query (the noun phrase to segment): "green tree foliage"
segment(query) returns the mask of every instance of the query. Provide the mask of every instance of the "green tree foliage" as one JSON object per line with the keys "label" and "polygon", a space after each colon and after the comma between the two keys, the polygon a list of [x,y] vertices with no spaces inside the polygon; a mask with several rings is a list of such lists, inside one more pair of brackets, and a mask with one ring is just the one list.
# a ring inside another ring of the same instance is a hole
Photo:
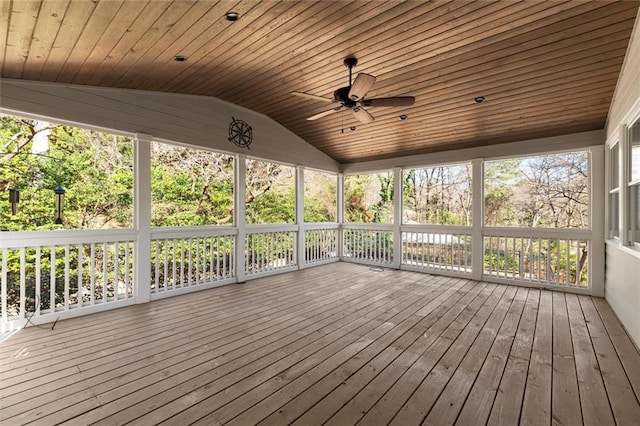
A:
{"label": "green tree foliage", "polygon": [[371,183],[372,179],[372,175],[357,175],[353,176],[349,176],[344,178],[344,206],[345,222],[364,222],[366,223],[373,222],[373,215],[369,212],[367,204],[365,201],[365,195]]}
{"label": "green tree foliage", "polygon": [[[70,229],[128,228],[133,226],[133,143],[129,138],[67,126],[8,116],[0,116],[0,229],[6,231],[21,231]],[[231,156],[161,144],[152,144],[151,163],[152,226],[233,225],[233,202],[234,160]],[[249,161],[247,172],[247,208],[249,223],[289,223],[295,220],[294,176],[291,167],[270,163]],[[27,311],[38,305],[45,310],[53,304],[64,303],[62,290],[54,289],[56,300],[50,300],[50,282],[64,283],[65,248],[56,248],[56,276],[50,277],[50,249],[44,247],[39,261],[41,294],[35,295],[36,249],[25,249],[25,293]],[[85,297],[82,289],[89,287],[91,245],[72,245],[68,254],[70,304]],[[19,250],[9,250],[7,262],[8,309],[14,315],[19,307],[20,273]],[[65,188],[64,224],[54,224],[54,189],[59,185]],[[20,200],[16,214],[12,215],[8,188],[20,189]],[[105,256],[97,246],[94,260],[101,266]],[[113,259],[107,258],[108,270],[113,271]],[[77,281],[81,269],[83,282]],[[96,291],[95,297],[104,297]],[[98,270],[97,279],[102,280]]]}
{"label": "green tree foliage", "polygon": [[380,173],[378,174],[367,174],[346,176],[344,183],[344,209],[346,222],[383,223],[390,223],[393,219],[393,173]]}
{"label": "green tree foliage", "polygon": [[516,215],[516,207],[512,202],[515,193],[517,178],[517,172],[521,160],[517,159],[504,160],[488,162],[484,163],[484,185],[485,207],[485,224],[491,226],[503,226],[514,222]]}
{"label": "green tree foliage", "polygon": [[189,226],[212,225],[233,225],[233,174],[234,160],[232,156],[153,142],[152,147],[152,176],[151,180],[152,212],[152,226]]}
{"label": "green tree foliage", "polygon": [[471,164],[463,164],[462,165],[442,166],[406,170],[403,174],[403,193],[404,223],[410,223],[415,222],[425,224],[460,225],[471,225],[471,205],[472,201],[471,180]]}
{"label": "green tree foliage", "polygon": [[[0,119],[0,189],[17,188],[21,193],[16,216],[12,215],[8,195],[2,197],[0,215],[2,230],[12,230],[81,229],[127,227],[132,226],[132,142],[126,138],[88,130],[2,115]],[[63,226],[54,224],[54,210],[55,200],[53,191],[59,184],[66,190]]]}
{"label": "green tree foliage", "polygon": [[589,226],[588,159],[586,151],[579,151],[516,159],[498,160],[485,163],[485,220],[487,225],[495,226],[539,227],[554,228],[584,228]]}
{"label": "green tree foliage", "polygon": [[247,224],[295,223],[295,168],[274,163],[256,160],[248,160],[246,172],[246,220]]}
{"label": "green tree foliage", "polygon": [[[588,157],[586,152],[579,151],[516,159],[497,160],[485,163],[485,223],[490,226],[509,226],[531,228],[584,228],[589,226]],[[484,263],[486,269],[495,269],[516,275],[583,286],[587,284],[588,266],[588,246],[585,242],[537,238],[502,239],[494,238],[490,244],[485,245]]]}
{"label": "green tree foliage", "polygon": [[333,222],[337,221],[337,176],[310,170],[304,170],[304,222]]}

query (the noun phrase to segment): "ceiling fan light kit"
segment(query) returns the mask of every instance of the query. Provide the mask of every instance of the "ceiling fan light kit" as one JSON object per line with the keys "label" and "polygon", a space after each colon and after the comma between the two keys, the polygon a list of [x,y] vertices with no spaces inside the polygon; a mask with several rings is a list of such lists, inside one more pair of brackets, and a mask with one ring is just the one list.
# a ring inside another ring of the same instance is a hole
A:
{"label": "ceiling fan light kit", "polygon": [[376,77],[372,75],[364,73],[359,73],[356,78],[352,81],[352,70],[357,64],[357,58],[353,57],[348,57],[344,59],[344,64],[349,70],[349,85],[338,89],[334,91],[332,99],[301,92],[293,92],[294,95],[311,99],[339,103],[339,106],[307,118],[307,120],[315,120],[347,109],[351,110],[354,117],[360,122],[365,124],[373,122],[375,118],[363,107],[391,107],[410,106],[415,103],[415,97],[411,96],[407,96],[380,98],[365,99],[366,94],[371,88],[376,81]]}

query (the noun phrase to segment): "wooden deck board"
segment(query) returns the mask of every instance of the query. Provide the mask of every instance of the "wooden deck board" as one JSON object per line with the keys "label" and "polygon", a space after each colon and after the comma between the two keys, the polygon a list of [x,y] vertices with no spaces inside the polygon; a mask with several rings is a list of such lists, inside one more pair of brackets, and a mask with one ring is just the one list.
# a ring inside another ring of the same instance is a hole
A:
{"label": "wooden deck board", "polygon": [[[441,371],[441,376],[448,377],[448,381],[441,380],[436,389],[437,400],[431,395],[428,396],[434,401],[427,405],[432,409],[420,411],[424,418],[418,419],[421,424],[423,419],[429,424],[454,424],[476,379],[479,372],[507,318],[521,312],[524,301],[520,289],[510,287],[505,292],[498,305],[484,325],[471,346],[459,352],[465,354],[460,362],[456,354],[456,359],[446,371]],[[394,418],[394,423],[405,424],[398,418]],[[446,383],[444,387],[440,387],[442,383]],[[520,297],[516,301],[516,296]]]}
{"label": "wooden deck board", "polygon": [[552,378],[553,374],[552,367],[552,292],[542,291],[540,295],[532,348],[531,358],[528,364],[528,370],[522,409],[520,413],[520,423],[524,425],[551,425],[551,410]]}
{"label": "wooden deck board", "polygon": [[572,342],[565,296],[562,292],[553,292],[553,359],[552,394],[552,425],[581,425],[583,420],[580,408],[580,399],[577,380],[574,350]]}
{"label": "wooden deck board", "polygon": [[442,360],[449,362],[446,358],[457,352],[459,348],[471,343],[504,292],[507,287],[499,285],[472,318],[470,325],[464,327],[461,332],[455,332],[442,336],[426,351],[415,357],[411,354],[400,362],[398,366],[407,365],[400,368],[402,375],[388,390],[382,389],[385,393],[373,407],[362,414],[366,414],[359,422],[363,424],[387,424],[393,419],[395,415],[411,397],[427,375],[433,375],[432,369]]}
{"label": "wooden deck board", "polygon": [[[436,307],[432,307],[425,316],[426,310],[422,310],[422,315],[416,315],[411,319],[411,327],[405,330],[399,329],[397,334],[387,343],[382,347],[363,352],[357,357],[344,364],[331,375],[326,376],[284,405],[281,400],[273,405],[273,401],[264,401],[261,406],[273,411],[273,407],[280,408],[265,420],[264,424],[278,424],[289,423],[297,419],[299,424],[321,423],[327,420],[326,415],[330,413],[326,406],[330,402],[325,398],[322,405],[316,405],[318,401],[334,389],[345,389],[346,381],[360,368],[374,357],[381,353],[387,347],[390,351],[380,358],[397,356],[401,351],[403,344],[401,340],[415,340],[421,335],[427,339],[429,335],[436,336],[443,330],[435,325],[440,319],[445,318],[452,313],[463,309],[468,302],[459,303],[467,296],[474,297],[476,292],[482,288],[470,289],[466,286],[461,289],[467,292],[464,297],[462,291],[457,291]],[[245,414],[253,414],[256,410],[252,408],[251,413],[246,412],[231,423],[241,425],[245,421],[254,422],[260,417],[249,417]],[[338,397],[338,405],[347,398]]]}
{"label": "wooden deck board", "polygon": [[530,289],[516,334],[498,390],[488,421],[488,425],[514,425],[519,421],[529,364],[531,359],[531,353],[533,341],[533,332],[537,315],[537,308],[539,303],[540,291],[536,289]]}
{"label": "wooden deck board", "polygon": [[477,422],[486,423],[491,411],[499,385],[502,379],[508,358],[522,314],[529,290],[521,287],[517,292],[513,310],[507,315],[491,348],[480,370],[457,421],[461,425]]}
{"label": "wooden deck board", "polygon": [[574,422],[588,424],[626,423],[640,418],[638,352],[603,299],[393,270],[378,272],[365,266],[338,263],[218,288],[59,322],[54,330],[34,328],[19,331],[0,344],[0,423],[5,424],[153,424],[263,424],[338,425],[487,423],[492,424],[541,424]]}
{"label": "wooden deck board", "polygon": [[[347,373],[341,382],[334,383],[334,389],[331,393],[321,390],[316,391],[317,396],[312,399],[313,404],[309,404],[309,408],[302,416],[297,419],[296,424],[302,424],[325,422],[337,411],[343,407],[345,400],[349,400],[392,362],[405,352],[421,353],[427,350],[452,324],[452,320],[459,321],[466,324],[472,315],[490,294],[491,288],[484,292],[485,285],[472,284],[477,288],[471,290],[443,315],[434,317],[427,322],[422,322],[404,334],[371,361],[365,358],[366,364],[358,370],[347,369]],[[298,405],[299,401],[293,400],[286,405]],[[344,418],[340,420],[332,419],[342,424],[347,423]],[[428,323],[434,324],[427,328]]]}
{"label": "wooden deck board", "polygon": [[615,425],[614,419],[604,386],[600,368],[596,359],[592,342],[582,312],[577,296],[572,294],[566,294],[566,301],[573,343],[577,376],[584,424],[598,426]]}
{"label": "wooden deck board", "polygon": [[[421,356],[428,351],[432,354],[443,354],[474,317],[478,311],[496,289],[496,285],[489,285],[482,290],[479,296],[473,299],[453,321],[443,316],[441,319],[446,323],[442,325],[447,328],[438,336],[432,333],[422,335],[401,354],[382,370],[353,398],[346,403],[342,403],[343,407],[326,423],[332,425],[351,424],[355,423],[369,411],[389,388],[410,368],[415,365],[414,369],[427,370],[420,367],[419,358],[426,359]],[[403,388],[405,392],[411,387]],[[411,374],[403,377],[412,377]],[[394,392],[393,395],[401,395]]]}

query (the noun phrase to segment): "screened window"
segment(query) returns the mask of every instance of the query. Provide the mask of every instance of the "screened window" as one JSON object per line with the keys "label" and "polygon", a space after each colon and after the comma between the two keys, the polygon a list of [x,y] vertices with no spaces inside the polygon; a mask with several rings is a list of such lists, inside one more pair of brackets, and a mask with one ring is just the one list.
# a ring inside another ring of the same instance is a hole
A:
{"label": "screened window", "polygon": [[403,224],[410,224],[415,223],[424,224],[463,225],[468,226],[472,224],[472,175],[471,164],[452,165],[410,169],[403,171]]}
{"label": "screened window", "polygon": [[489,226],[499,226],[537,228],[588,228],[589,221],[588,155],[586,151],[578,151],[523,158],[505,159],[485,162],[484,173],[485,207],[485,224]]}
{"label": "screened window", "polygon": [[640,120],[631,127],[629,134],[629,138],[630,179],[628,187],[629,195],[629,215],[630,237],[631,243],[640,244]]}
{"label": "screened window", "polygon": [[233,225],[233,201],[234,157],[227,155],[201,150],[154,142],[151,145],[151,182],[152,226],[158,227],[169,226]]}
{"label": "screened window", "polygon": [[609,178],[608,209],[608,234],[609,238],[619,237],[619,191],[619,144],[617,143],[609,149]]}
{"label": "screened window", "polygon": [[295,223],[295,168],[276,163],[257,160],[246,160],[246,224],[262,224]]}
{"label": "screened window", "polygon": [[[86,229],[131,228],[133,220],[133,143],[130,138],[76,127],[0,114],[0,196],[0,230],[17,231],[58,229]],[[60,223],[56,223],[56,201],[54,190],[59,187],[65,191],[62,200]]]}
{"label": "screened window", "polygon": [[380,173],[363,174],[346,176],[344,182],[344,208],[345,222],[380,223],[393,223],[393,172],[382,172]]}
{"label": "screened window", "polygon": [[337,175],[310,170],[304,170],[304,222],[337,222]]}

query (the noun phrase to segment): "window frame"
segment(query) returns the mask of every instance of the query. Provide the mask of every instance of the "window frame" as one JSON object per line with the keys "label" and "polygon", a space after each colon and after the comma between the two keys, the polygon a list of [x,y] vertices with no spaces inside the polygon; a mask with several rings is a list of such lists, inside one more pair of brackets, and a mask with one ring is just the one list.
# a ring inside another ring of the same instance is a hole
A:
{"label": "window frame", "polygon": [[[637,219],[640,214],[640,197],[640,175],[633,179],[633,173],[632,152],[634,147],[640,148],[640,111],[631,119],[625,129],[626,142],[625,151],[626,156],[625,161],[626,172],[624,178],[624,183],[626,195],[626,199],[624,213],[626,217],[626,224],[625,228],[626,236],[624,243],[628,246],[640,250],[640,221]],[[637,134],[636,140],[634,140],[634,130]],[[633,129],[637,126],[637,129]]]}
{"label": "window frame", "polygon": [[620,149],[621,145],[620,140],[616,135],[614,142],[607,146],[607,160],[608,170],[606,174],[607,184],[606,215],[607,239],[619,241],[621,228],[620,217]]}

